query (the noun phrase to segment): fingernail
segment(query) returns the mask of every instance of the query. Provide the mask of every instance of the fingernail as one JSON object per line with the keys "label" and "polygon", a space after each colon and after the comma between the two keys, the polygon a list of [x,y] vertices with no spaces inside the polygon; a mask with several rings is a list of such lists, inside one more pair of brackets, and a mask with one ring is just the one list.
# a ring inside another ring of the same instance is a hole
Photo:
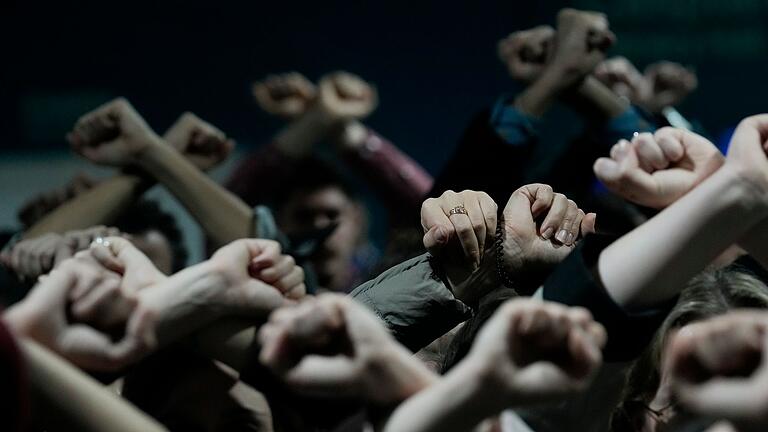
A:
{"label": "fingernail", "polygon": [[548,227],[543,233],[542,236],[543,238],[548,240],[553,234],[554,233],[554,229],[552,227]]}
{"label": "fingernail", "polygon": [[569,233],[567,239],[566,244],[568,244],[568,245],[572,244],[574,239],[574,235],[573,233]]}
{"label": "fingernail", "polygon": [[558,241],[565,244],[568,237],[568,233],[566,230],[562,229],[557,233],[556,238]]}

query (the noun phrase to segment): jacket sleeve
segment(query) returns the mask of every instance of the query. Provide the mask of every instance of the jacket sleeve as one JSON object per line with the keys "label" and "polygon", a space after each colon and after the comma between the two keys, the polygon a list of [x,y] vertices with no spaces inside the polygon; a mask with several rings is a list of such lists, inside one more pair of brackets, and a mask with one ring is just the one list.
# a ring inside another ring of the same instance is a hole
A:
{"label": "jacket sleeve", "polygon": [[589,310],[595,319],[605,327],[608,337],[604,352],[604,361],[609,362],[634,360],[644,350],[676,302],[676,298],[663,304],[641,310],[628,311],[616,304],[603,287],[596,274],[595,270],[600,252],[613,241],[614,237],[596,235],[586,237],[576,248],[554,271],[543,285],[543,299],[560,303],[570,306],[580,306]]}
{"label": "jacket sleeve", "polygon": [[470,317],[470,309],[460,301],[456,299],[448,288],[435,273],[427,253],[397,265],[385,271],[377,277],[361,285],[351,292],[350,296],[375,312],[383,321],[398,341],[413,351],[417,351]]}

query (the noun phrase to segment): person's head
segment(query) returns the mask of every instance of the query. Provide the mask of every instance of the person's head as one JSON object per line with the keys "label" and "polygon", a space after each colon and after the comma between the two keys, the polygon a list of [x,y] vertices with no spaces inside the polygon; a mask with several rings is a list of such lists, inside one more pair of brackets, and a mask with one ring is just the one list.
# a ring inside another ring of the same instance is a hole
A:
{"label": "person's head", "polygon": [[322,287],[337,291],[347,288],[353,270],[351,266],[357,248],[364,242],[367,235],[367,219],[365,209],[354,190],[341,175],[328,165],[315,158],[310,158],[299,165],[294,181],[289,185],[283,185],[280,189],[286,192],[275,207],[278,224],[289,238],[301,238],[326,229],[333,229],[311,258],[319,283]]}
{"label": "person's head", "polygon": [[768,287],[753,275],[733,267],[722,269],[705,271],[692,280],[681,293],[678,301],[656,334],[651,344],[630,369],[621,400],[611,418],[611,430],[616,431],[655,431],[657,424],[669,422],[675,414],[670,398],[668,375],[664,368],[665,348],[670,337],[689,324],[715,316],[724,314],[733,308],[768,308]]}
{"label": "person's head", "polygon": [[124,233],[131,234],[131,242],[149,258],[159,270],[166,274],[171,274],[185,268],[187,259],[187,252],[184,246],[183,237],[172,215],[162,210],[156,201],[141,200],[126,209],[115,223],[115,227]]}

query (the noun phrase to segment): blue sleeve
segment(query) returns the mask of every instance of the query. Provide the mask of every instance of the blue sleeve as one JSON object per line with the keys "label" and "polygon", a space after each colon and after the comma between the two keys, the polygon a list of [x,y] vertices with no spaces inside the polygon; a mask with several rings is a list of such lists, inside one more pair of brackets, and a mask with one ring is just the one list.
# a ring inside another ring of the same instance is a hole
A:
{"label": "blue sleeve", "polygon": [[514,95],[502,95],[495,103],[490,116],[490,125],[501,138],[508,144],[512,146],[517,146],[528,145],[534,140],[538,140],[538,130],[540,130],[543,121],[523,113],[513,106]]}
{"label": "blue sleeve", "polygon": [[605,148],[609,148],[622,139],[630,140],[635,132],[653,132],[657,129],[657,125],[650,119],[645,117],[640,110],[631,105],[625,112],[609,121],[597,130],[594,137],[595,141]]}

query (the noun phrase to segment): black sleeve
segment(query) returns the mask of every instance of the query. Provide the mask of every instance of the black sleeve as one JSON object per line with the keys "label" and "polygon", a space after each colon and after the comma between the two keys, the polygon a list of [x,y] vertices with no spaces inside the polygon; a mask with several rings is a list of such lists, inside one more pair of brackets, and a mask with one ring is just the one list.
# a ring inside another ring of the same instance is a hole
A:
{"label": "black sleeve", "polygon": [[589,310],[595,319],[605,327],[608,337],[603,356],[606,362],[628,361],[634,359],[645,349],[675,303],[675,299],[653,309],[638,310],[629,312],[617,305],[606,291],[597,277],[596,268],[599,255],[602,250],[614,241],[615,237],[592,235],[586,238],[576,248],[554,271],[543,285],[543,296],[545,300],[558,302],[570,306],[580,306]]}

